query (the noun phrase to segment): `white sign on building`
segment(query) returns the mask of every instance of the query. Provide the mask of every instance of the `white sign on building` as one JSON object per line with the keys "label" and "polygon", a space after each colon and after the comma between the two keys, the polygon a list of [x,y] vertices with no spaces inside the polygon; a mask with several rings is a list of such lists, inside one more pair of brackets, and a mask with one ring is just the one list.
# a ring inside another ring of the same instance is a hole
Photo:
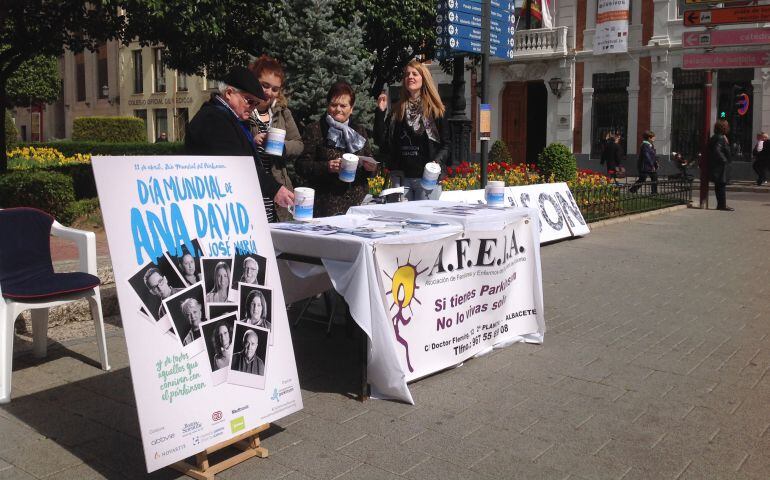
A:
{"label": "white sign on building", "polygon": [[593,51],[594,55],[598,55],[612,53],[624,53],[628,51],[629,6],[629,0],[599,0],[597,12]]}

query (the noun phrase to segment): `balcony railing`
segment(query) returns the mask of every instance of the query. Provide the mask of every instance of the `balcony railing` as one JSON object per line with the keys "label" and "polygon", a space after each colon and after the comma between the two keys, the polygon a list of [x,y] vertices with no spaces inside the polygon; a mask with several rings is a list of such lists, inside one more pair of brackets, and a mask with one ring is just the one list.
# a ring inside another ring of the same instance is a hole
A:
{"label": "balcony railing", "polygon": [[516,31],[514,39],[514,58],[543,57],[559,56],[567,54],[567,26],[561,26],[556,28],[522,30]]}

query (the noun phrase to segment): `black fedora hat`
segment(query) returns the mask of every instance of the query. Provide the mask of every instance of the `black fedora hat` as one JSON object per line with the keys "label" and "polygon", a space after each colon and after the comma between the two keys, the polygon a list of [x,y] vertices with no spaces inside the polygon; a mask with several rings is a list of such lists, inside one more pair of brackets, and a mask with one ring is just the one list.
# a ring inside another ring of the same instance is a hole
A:
{"label": "black fedora hat", "polygon": [[239,66],[237,66],[232,68],[222,80],[225,83],[244,92],[251,94],[260,99],[266,100],[267,98],[260,84],[249,69]]}

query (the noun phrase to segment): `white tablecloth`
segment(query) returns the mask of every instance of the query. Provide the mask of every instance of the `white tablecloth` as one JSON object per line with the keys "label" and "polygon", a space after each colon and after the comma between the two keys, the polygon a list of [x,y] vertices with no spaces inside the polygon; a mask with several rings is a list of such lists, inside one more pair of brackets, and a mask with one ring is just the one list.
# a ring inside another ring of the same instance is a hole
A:
{"label": "white tablecloth", "polygon": [[[285,298],[291,301],[320,291],[329,280],[347,302],[352,317],[369,338],[368,377],[374,398],[391,398],[413,403],[393,339],[393,324],[381,296],[380,276],[375,267],[374,250],[378,244],[410,244],[436,241],[468,230],[494,230],[525,216],[538,225],[538,214],[532,209],[481,210],[472,215],[461,217],[433,214],[435,207],[457,205],[453,202],[419,201],[352,208],[347,215],[317,219],[313,221],[340,227],[352,227],[367,223],[370,216],[402,216],[420,220],[443,221],[449,224],[420,231],[407,231],[399,235],[372,239],[344,234],[322,235],[281,230],[272,227],[272,236],[276,254],[288,253],[321,259],[325,273],[319,268],[293,262],[279,261]],[[540,300],[539,310],[542,319],[542,299],[539,249],[535,249],[537,269],[537,290]],[[519,340],[535,342],[542,341],[544,329],[541,320],[541,328],[531,336]]]}
{"label": "white tablecloth", "polygon": [[352,207],[348,211],[348,215],[377,216],[396,216],[405,217],[428,221],[444,222],[462,226],[464,230],[498,230],[511,221],[511,214],[517,211],[517,215],[526,214],[536,217],[539,215],[535,209],[523,208],[502,208],[498,209],[484,208],[474,211],[473,215],[460,216],[437,213],[433,210],[438,208],[459,206],[468,207],[466,203],[434,200],[403,202],[376,205],[369,205]]}

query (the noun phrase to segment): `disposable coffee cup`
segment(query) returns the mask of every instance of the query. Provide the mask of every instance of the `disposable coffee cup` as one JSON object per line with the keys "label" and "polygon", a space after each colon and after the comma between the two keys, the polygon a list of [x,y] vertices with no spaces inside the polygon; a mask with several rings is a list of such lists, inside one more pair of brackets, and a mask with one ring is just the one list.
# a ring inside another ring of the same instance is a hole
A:
{"label": "disposable coffee cup", "polygon": [[492,206],[504,206],[504,195],[505,185],[503,181],[489,181],[486,186],[485,191],[485,198],[487,205]]}
{"label": "disposable coffee cup", "polygon": [[439,164],[434,162],[430,162],[425,165],[423,175],[421,180],[421,184],[424,189],[429,191],[435,189],[437,185],[437,182],[441,172],[441,168]]}
{"label": "disposable coffee cup", "polygon": [[305,187],[298,187],[294,189],[294,205],[290,205],[288,209],[293,216],[295,220],[302,221],[307,221],[313,219],[314,189]]}
{"label": "disposable coffee cup", "polygon": [[282,156],[284,147],[286,132],[285,130],[273,127],[269,129],[265,146],[265,153],[271,155],[278,156]]}
{"label": "disposable coffee cup", "polygon": [[358,167],[359,159],[357,155],[349,153],[345,153],[342,157],[339,174],[339,179],[344,182],[350,183],[355,180],[356,172]]}

